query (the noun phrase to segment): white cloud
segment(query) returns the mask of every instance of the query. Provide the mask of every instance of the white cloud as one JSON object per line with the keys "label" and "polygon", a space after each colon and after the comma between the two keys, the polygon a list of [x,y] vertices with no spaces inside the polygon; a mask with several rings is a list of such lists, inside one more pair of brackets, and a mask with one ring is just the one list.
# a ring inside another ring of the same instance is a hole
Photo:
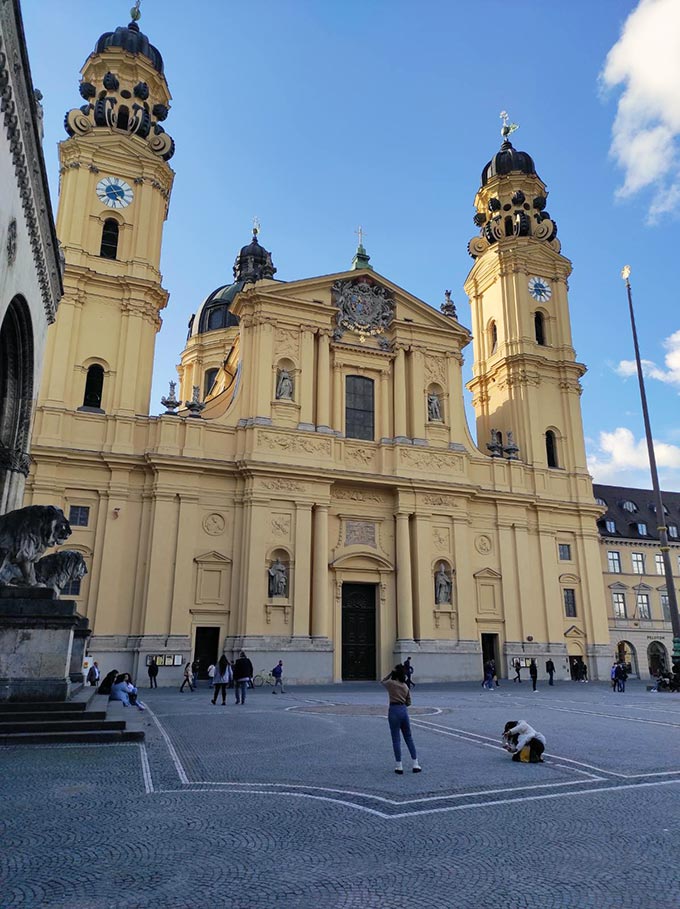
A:
{"label": "white cloud", "polygon": [[[597,443],[589,442],[588,467],[596,482],[605,484],[639,486],[651,488],[651,480],[646,442],[644,438],[637,440],[629,428],[619,427],[611,432],[600,432]],[[662,488],[676,488],[680,478],[680,446],[654,440],[654,446],[656,459]]]}
{"label": "white cloud", "polygon": [[[642,359],[643,376],[680,387],[680,329],[664,340],[663,345],[666,350],[664,358],[665,368],[660,367],[653,361]],[[636,375],[636,364],[634,360],[623,360],[614,368],[617,374],[625,378]]]}
{"label": "white cloud", "polygon": [[617,194],[626,198],[648,187],[652,192],[648,218],[652,222],[673,209],[680,198],[680,180],[676,176],[680,125],[680,0],[641,0],[625,22],[619,39],[609,52],[601,76],[601,82],[608,89],[623,86],[612,131],[611,153],[624,170],[624,181]]}

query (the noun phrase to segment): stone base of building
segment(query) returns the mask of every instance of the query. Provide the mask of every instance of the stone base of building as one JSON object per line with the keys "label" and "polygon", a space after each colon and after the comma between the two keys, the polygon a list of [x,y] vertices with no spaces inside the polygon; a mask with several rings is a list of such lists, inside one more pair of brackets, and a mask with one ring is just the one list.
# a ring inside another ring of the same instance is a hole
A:
{"label": "stone base of building", "polygon": [[89,631],[87,620],[78,614],[76,601],[56,599],[52,591],[44,588],[0,588],[0,701],[27,702],[50,701],[63,701],[69,698],[74,683],[82,683],[82,660]]}

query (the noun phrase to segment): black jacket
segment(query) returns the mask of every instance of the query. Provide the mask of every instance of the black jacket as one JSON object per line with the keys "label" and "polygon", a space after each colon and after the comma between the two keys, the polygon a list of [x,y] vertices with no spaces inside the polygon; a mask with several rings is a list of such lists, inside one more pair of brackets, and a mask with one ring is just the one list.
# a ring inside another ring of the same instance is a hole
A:
{"label": "black jacket", "polygon": [[233,676],[235,682],[253,677],[253,667],[251,662],[247,657],[242,657],[237,659],[233,667]]}

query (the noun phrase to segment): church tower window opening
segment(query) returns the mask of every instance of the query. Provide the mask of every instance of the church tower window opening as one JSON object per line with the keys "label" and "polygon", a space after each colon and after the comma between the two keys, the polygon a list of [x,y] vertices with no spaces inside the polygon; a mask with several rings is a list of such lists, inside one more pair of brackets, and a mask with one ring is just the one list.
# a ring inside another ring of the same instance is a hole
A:
{"label": "church tower window opening", "polygon": [[206,371],[204,377],[204,390],[203,394],[204,398],[208,395],[212,388],[214,384],[219,370],[216,368],[212,368],[207,370]]}
{"label": "church tower window opening", "polygon": [[119,224],[114,218],[108,218],[104,223],[102,233],[99,257],[115,260],[117,256],[119,236]]}
{"label": "church tower window opening", "polygon": [[347,438],[351,438],[374,441],[374,382],[370,379],[354,375],[346,376],[346,397],[345,434]]}
{"label": "church tower window opening", "polygon": [[93,364],[88,368],[83,402],[83,407],[101,409],[104,378],[104,370],[102,366],[98,364]]}
{"label": "church tower window opening", "polygon": [[119,107],[116,120],[116,125],[118,129],[127,131],[129,124],[129,108],[124,105]]}
{"label": "church tower window opening", "polygon": [[542,312],[536,311],[534,318],[535,337],[537,345],[546,346],[545,322],[544,317]]}
{"label": "church tower window opening", "polygon": [[555,434],[552,430],[548,430],[545,435],[547,464],[549,468],[559,468],[557,445],[557,442]]}

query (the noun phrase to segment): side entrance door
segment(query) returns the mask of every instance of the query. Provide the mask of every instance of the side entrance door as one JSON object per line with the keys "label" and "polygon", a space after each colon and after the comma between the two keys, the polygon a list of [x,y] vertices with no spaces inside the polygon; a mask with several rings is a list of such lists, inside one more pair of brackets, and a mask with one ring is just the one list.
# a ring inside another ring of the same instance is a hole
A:
{"label": "side entrance door", "polygon": [[376,584],[343,583],[342,589],[342,680],[376,680]]}
{"label": "side entrance door", "polygon": [[196,630],[194,652],[193,660],[197,660],[199,664],[198,679],[208,679],[208,667],[217,663],[220,635],[220,627],[202,627],[198,626]]}

